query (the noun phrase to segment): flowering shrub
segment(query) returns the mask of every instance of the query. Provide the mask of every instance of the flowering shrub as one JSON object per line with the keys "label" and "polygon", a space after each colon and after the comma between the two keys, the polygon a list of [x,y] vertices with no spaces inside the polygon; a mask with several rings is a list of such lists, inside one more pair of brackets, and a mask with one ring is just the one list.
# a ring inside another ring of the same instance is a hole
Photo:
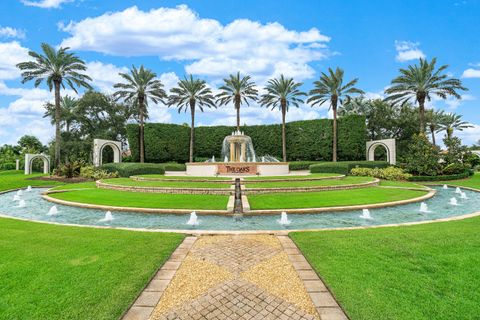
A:
{"label": "flowering shrub", "polygon": [[83,166],[80,170],[80,176],[85,177],[83,178],[95,179],[95,180],[111,178],[118,178],[118,172],[109,172],[105,170],[95,168],[93,165],[86,165],[88,166]]}
{"label": "flowering shrub", "polygon": [[405,173],[403,169],[395,167],[389,167],[384,169],[376,168],[355,168],[351,170],[351,174],[357,176],[368,176],[388,180],[408,180],[411,176],[411,174]]}

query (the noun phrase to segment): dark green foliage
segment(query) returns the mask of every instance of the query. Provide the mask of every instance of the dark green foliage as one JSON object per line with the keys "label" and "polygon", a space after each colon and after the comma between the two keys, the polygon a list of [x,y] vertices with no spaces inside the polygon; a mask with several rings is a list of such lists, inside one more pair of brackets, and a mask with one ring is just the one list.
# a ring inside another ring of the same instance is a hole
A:
{"label": "dark green foliage", "polygon": [[446,175],[426,176],[413,176],[408,179],[410,181],[440,181],[455,180],[468,178],[474,174],[473,170],[465,170],[465,171],[459,174],[450,175]]}
{"label": "dark green foliage", "polygon": [[84,162],[80,161],[71,161],[73,162],[68,162],[60,165],[57,169],[54,170],[54,174],[60,176],[67,178],[79,177],[81,169],[85,164]]}
{"label": "dark green foliage", "polygon": [[425,176],[434,176],[438,174],[440,170],[439,159],[439,148],[430,143],[424,133],[420,133],[422,134],[414,135],[412,138],[408,152],[405,158],[405,170],[409,173],[414,175]]}
{"label": "dark green foliage", "polygon": [[16,163],[2,163],[4,164],[0,164],[0,170],[15,170],[16,168]]}
{"label": "dark green foliage", "polygon": [[459,174],[465,172],[466,168],[463,164],[459,163],[452,163],[443,168],[442,173],[444,175],[450,175]]}
{"label": "dark green foliage", "polygon": [[[330,161],[332,156],[332,120],[326,119],[299,121],[286,123],[287,151],[288,161]],[[188,161],[189,139],[189,127],[184,125],[153,123],[145,124],[145,148],[146,162],[152,162],[159,163],[173,161],[182,163]],[[356,115],[339,118],[338,129],[338,155],[341,160],[357,160],[365,157],[365,117]],[[281,124],[245,126],[240,129],[252,139],[257,156],[271,155],[281,159],[282,153]],[[230,135],[236,128],[228,126],[210,126],[195,128],[195,153],[196,159],[208,159],[214,156],[220,160],[221,156],[222,143],[225,136]],[[139,130],[137,124],[128,124],[127,129],[128,140],[134,162],[139,160]]]}
{"label": "dark green foliage", "polygon": [[311,165],[310,168],[311,173],[334,173],[345,174],[345,175],[349,174],[352,169],[357,167],[364,168],[385,168],[389,166],[389,163],[385,161],[345,161],[341,162],[327,162]]}
{"label": "dark green foliage", "polygon": [[289,170],[309,170],[310,166],[314,164],[321,163],[318,161],[294,161],[289,163]]}
{"label": "dark green foliage", "polygon": [[120,177],[129,177],[134,175],[151,174],[165,174],[165,169],[164,164],[144,163],[108,163],[110,164],[105,164],[101,166],[101,170],[105,170],[108,172],[118,172]]}
{"label": "dark green foliage", "polygon": [[167,163],[163,165],[165,166],[164,167],[165,171],[186,171],[186,167],[185,164],[173,163]]}

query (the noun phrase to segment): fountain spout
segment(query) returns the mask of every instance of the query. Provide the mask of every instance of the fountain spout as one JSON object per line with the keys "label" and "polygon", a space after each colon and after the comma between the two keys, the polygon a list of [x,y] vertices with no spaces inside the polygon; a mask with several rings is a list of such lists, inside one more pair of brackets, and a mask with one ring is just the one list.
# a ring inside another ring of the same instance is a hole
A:
{"label": "fountain spout", "polygon": [[58,210],[56,206],[55,205],[51,207],[47,214],[49,216],[56,216],[58,214]]}
{"label": "fountain spout", "polygon": [[420,205],[420,207],[419,211],[423,213],[427,213],[431,211],[428,210],[428,205],[424,202],[423,201]]}
{"label": "fountain spout", "polygon": [[362,211],[362,215],[358,216],[361,218],[367,220],[373,220],[373,218],[371,216],[369,209],[363,209]]}
{"label": "fountain spout", "polygon": [[458,201],[457,200],[455,197],[452,197],[449,202],[449,204],[454,206],[458,205]]}
{"label": "fountain spout", "polygon": [[281,225],[285,226],[290,225],[291,221],[288,218],[288,216],[286,212],[282,212],[281,215],[281,217],[279,221],[278,221],[280,225]]}
{"label": "fountain spout", "polygon": [[198,218],[196,212],[194,211],[190,213],[190,217],[188,221],[187,220],[187,225],[196,226],[199,224]]}

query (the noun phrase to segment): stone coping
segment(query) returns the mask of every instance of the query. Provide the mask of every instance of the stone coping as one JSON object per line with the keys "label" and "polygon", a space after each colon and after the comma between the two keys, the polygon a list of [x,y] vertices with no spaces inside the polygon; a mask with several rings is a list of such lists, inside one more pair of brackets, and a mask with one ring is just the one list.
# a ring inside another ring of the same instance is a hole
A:
{"label": "stone coping", "polygon": [[161,178],[133,176],[130,176],[129,178],[136,181],[159,181],[180,182],[206,182],[219,183],[232,184],[234,180],[234,178],[228,179],[217,179],[219,180],[211,179],[206,179],[201,177],[188,179],[189,178],[183,179],[176,179],[174,175],[172,178]]}
{"label": "stone coping", "polygon": [[290,163],[288,162],[227,162],[229,163],[221,162],[187,162],[186,165],[199,166],[204,166],[217,165],[222,164],[220,165],[229,164],[236,164],[255,165],[287,165]]}
{"label": "stone coping", "polygon": [[[310,181],[331,180],[338,180],[342,179],[346,177],[346,175],[331,175],[333,176],[317,177],[310,177],[289,179],[287,178],[263,179],[244,179],[252,176],[250,176],[242,177],[241,181],[243,182],[241,183],[253,183],[274,182],[280,182],[301,181]],[[299,175],[287,175],[284,177],[295,176],[301,176]]]}
{"label": "stone coping", "polygon": [[[239,175],[235,176],[232,176],[230,180],[222,179],[224,180],[206,179],[202,179],[202,177],[187,179],[176,179],[174,175],[172,178],[154,178],[135,176],[128,177],[133,180],[140,181],[159,181],[182,182],[206,182],[219,183],[232,184],[235,180],[235,178],[240,178],[242,184],[249,183],[277,182],[303,181],[309,181],[332,180],[338,180],[342,179],[346,177],[345,175],[336,175],[321,177],[306,177],[309,175],[305,175],[305,178],[300,178],[290,179],[286,178],[264,179],[255,179],[249,180],[244,178],[252,177],[252,175]],[[285,177],[294,176],[304,176],[302,175],[285,175]]]}
{"label": "stone coping", "polygon": [[96,186],[101,189],[107,189],[121,191],[137,192],[150,193],[173,194],[199,194],[222,195],[230,195],[235,191],[230,188],[230,186],[227,188],[201,188],[169,187],[158,187],[136,186],[130,186],[114,184],[106,183],[100,180],[96,181]]}
{"label": "stone coping", "polygon": [[244,191],[246,195],[254,194],[277,193],[307,192],[325,191],[338,190],[344,190],[362,188],[378,186],[380,181],[379,179],[375,178],[373,181],[355,184],[340,185],[322,186],[295,187],[288,187],[266,188],[245,188]]}

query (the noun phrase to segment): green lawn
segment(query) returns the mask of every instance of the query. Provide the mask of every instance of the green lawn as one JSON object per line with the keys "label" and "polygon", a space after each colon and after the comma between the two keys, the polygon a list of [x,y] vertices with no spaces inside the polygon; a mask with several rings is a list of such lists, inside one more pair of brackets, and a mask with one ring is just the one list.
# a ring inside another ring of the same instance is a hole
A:
{"label": "green lawn", "polygon": [[328,186],[346,185],[355,184],[359,184],[368,182],[372,182],[374,179],[370,177],[363,177],[349,176],[342,179],[323,180],[301,181],[295,181],[294,179],[289,181],[280,181],[247,183],[246,186],[248,188],[270,188],[293,187],[305,187]]}
{"label": "green lawn", "polygon": [[69,191],[67,192],[50,194],[51,197],[63,200],[93,204],[126,207],[151,208],[193,209],[218,210],[226,210],[228,200],[228,196],[224,195],[197,195],[175,194],[144,193],[140,192],[132,192],[102,189],[86,189],[84,190]]}
{"label": "green lawn", "polygon": [[53,186],[63,184],[58,182],[52,181],[34,180],[30,180],[30,178],[45,176],[42,174],[36,174],[26,175],[21,171],[2,171],[0,174],[0,191],[18,188],[30,186]]}
{"label": "green lawn", "polygon": [[251,180],[251,181],[258,180],[262,180],[283,179],[287,179],[291,180],[300,179],[323,178],[331,178],[341,176],[340,174],[330,173],[312,173],[314,174],[303,175],[299,175],[279,176],[259,176],[247,177],[244,179],[248,181]]}
{"label": "green lawn", "polygon": [[79,189],[83,189],[96,188],[96,183],[93,181],[89,182],[85,182],[68,184],[62,185],[52,188],[52,190],[64,190]]}
{"label": "green lawn", "polygon": [[480,189],[480,173],[474,173],[476,174],[467,179],[458,180],[446,181],[442,181],[433,183],[429,182],[424,184],[434,184],[438,185],[445,184],[456,186],[462,186]]}
{"label": "green lawn", "polygon": [[164,187],[187,188],[230,188],[231,183],[226,183],[218,182],[220,183],[210,182],[204,182],[170,181],[139,181],[127,178],[117,178],[113,179],[105,179],[101,181],[112,184],[127,186],[152,187]]}
{"label": "green lawn", "polygon": [[480,217],[465,220],[405,227],[359,230],[294,233],[290,235],[326,283],[352,320],[388,319],[421,320],[479,319],[480,311]]}
{"label": "green lawn", "polygon": [[377,203],[401,200],[418,197],[426,194],[428,192],[415,190],[373,187],[368,188],[315,192],[293,193],[258,194],[254,195],[249,195],[248,198],[251,208],[255,210],[266,209],[285,209],[330,207],[352,205],[372,204]]}
{"label": "green lawn", "polygon": [[380,185],[381,186],[391,186],[396,187],[415,188],[424,188],[424,186],[423,185],[412,182],[406,181],[394,181],[386,180],[381,180]]}
{"label": "green lawn", "polygon": [[184,175],[180,176],[169,176],[157,174],[149,174],[145,175],[137,175],[136,177],[148,178],[159,179],[166,179],[187,180],[232,180],[232,178],[224,177],[207,177],[187,176]]}
{"label": "green lawn", "polygon": [[117,319],[126,310],[156,271],[167,259],[183,238],[183,235],[166,233],[148,233],[114,230],[68,227],[26,222],[9,219],[0,219],[0,280],[0,319]]}

